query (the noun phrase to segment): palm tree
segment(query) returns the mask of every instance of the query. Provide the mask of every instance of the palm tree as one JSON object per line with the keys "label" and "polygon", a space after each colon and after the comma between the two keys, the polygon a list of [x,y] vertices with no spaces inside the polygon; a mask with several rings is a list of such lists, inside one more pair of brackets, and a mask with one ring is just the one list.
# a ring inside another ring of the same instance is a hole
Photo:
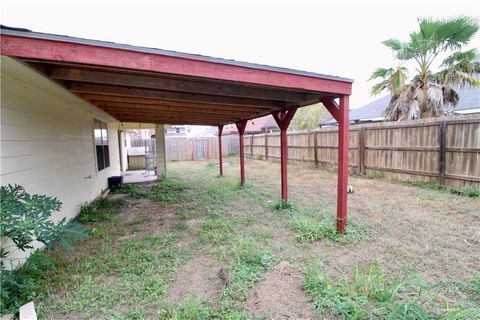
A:
{"label": "palm tree", "polygon": [[[461,87],[480,86],[480,82],[474,75],[480,71],[480,63],[474,60],[478,57],[478,51],[473,49],[462,52],[462,48],[470,41],[479,29],[479,22],[477,18],[467,17],[458,17],[444,20],[419,19],[419,31],[411,32],[409,42],[402,42],[397,39],[390,39],[382,42],[392,50],[396,59],[401,63],[413,61],[417,74],[408,84],[406,68],[401,65],[395,69],[379,68],[373,72],[370,80],[379,78],[383,80],[372,87],[371,94],[380,94],[384,89],[390,91],[392,97],[389,105],[384,112],[385,117],[392,120],[415,119],[425,117],[437,116],[445,112],[447,107],[457,105],[459,98],[453,87],[456,86]],[[441,70],[434,73],[431,65],[437,62],[439,55],[448,54],[440,66]]]}

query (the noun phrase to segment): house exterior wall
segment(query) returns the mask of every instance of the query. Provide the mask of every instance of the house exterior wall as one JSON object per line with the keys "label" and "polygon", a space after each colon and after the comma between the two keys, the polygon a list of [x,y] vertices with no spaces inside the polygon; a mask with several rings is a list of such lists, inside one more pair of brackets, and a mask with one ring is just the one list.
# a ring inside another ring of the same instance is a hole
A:
{"label": "house exterior wall", "polygon": [[[45,77],[14,59],[2,56],[1,91],[1,134],[0,173],[1,185],[14,184],[22,185],[29,194],[39,193],[58,198],[62,203],[61,211],[53,213],[52,219],[56,221],[64,217],[68,219],[74,218],[79,212],[81,205],[94,199],[108,187],[107,178],[114,175],[120,175],[120,167],[118,133],[118,122],[107,114],[70,93]],[[93,131],[93,122],[95,118],[108,124],[108,138],[110,166],[100,171],[97,170]]]}

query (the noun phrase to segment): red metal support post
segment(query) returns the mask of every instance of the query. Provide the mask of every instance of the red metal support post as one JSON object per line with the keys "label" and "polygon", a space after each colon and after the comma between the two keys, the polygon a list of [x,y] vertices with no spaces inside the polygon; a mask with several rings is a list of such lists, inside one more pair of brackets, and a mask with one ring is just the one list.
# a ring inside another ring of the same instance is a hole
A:
{"label": "red metal support post", "polygon": [[248,120],[242,120],[235,123],[239,133],[240,149],[240,160],[241,180],[241,185],[244,185],[245,181],[245,169],[244,148],[244,134],[247,123]]}
{"label": "red metal support post", "polygon": [[218,128],[218,149],[219,167],[219,175],[222,176],[223,176],[223,168],[222,149],[222,139],[223,125],[219,125]]}
{"label": "red metal support post", "polygon": [[287,110],[283,110],[279,112],[272,113],[272,115],[276,121],[281,131],[281,177],[282,197],[282,201],[285,203],[288,199],[287,169],[288,157],[287,129],[298,107],[292,107]]}
{"label": "red metal support post", "polygon": [[338,172],[337,207],[337,233],[344,233],[347,223],[347,197],[348,175],[348,167],[349,161],[348,157],[349,145],[349,95],[340,96],[340,103],[338,109],[338,118],[337,120],[339,125],[338,140]]}

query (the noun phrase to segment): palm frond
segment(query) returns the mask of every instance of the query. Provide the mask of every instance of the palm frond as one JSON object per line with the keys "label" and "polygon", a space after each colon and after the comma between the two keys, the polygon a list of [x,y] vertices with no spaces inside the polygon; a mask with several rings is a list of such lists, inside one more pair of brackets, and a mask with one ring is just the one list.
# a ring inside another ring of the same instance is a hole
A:
{"label": "palm frond", "polygon": [[367,80],[372,80],[378,78],[386,78],[391,76],[392,73],[393,75],[394,69],[392,68],[377,68],[371,75],[369,79]]}
{"label": "palm frond", "polygon": [[400,94],[406,82],[408,75],[408,70],[404,67],[400,67],[395,70],[395,71],[391,76],[389,80],[390,84],[390,89],[393,96],[398,97]]}
{"label": "palm frond", "polygon": [[369,80],[372,80],[378,78],[382,78],[383,80],[372,87],[370,91],[371,95],[376,95],[380,94],[383,90],[389,90],[393,97],[398,97],[407,79],[408,75],[408,70],[404,67],[400,66],[395,69],[391,68],[377,68],[372,74]]}
{"label": "palm frond", "polygon": [[475,61],[478,55],[478,51],[476,49],[472,49],[462,52],[456,52],[443,60],[442,65],[444,69],[436,73],[432,78],[436,82],[451,86],[455,85],[462,88],[469,87],[480,87],[480,81],[477,76],[480,71],[480,62]]}
{"label": "palm frond", "polygon": [[422,35],[424,35],[426,39],[430,40],[432,46],[440,46],[440,45],[453,50],[457,50],[461,48],[461,46],[468,43],[479,29],[479,22],[478,18],[463,16],[457,17],[446,19],[437,19],[427,18],[419,19],[419,24]]}
{"label": "palm frond", "polygon": [[390,82],[387,80],[385,80],[372,86],[371,91],[370,89],[370,94],[373,96],[379,95],[381,93],[385,90],[389,88]]}
{"label": "palm frond", "polygon": [[443,60],[441,66],[445,67],[449,67],[454,65],[459,62],[464,61],[472,61],[472,62],[476,59],[479,54],[478,50],[475,48],[465,51],[461,51],[455,52]]}
{"label": "palm frond", "polygon": [[459,96],[457,92],[451,87],[447,85],[443,87],[443,93],[444,103],[447,107],[451,106],[453,108],[457,105],[459,100]]}
{"label": "palm frond", "polygon": [[404,45],[400,40],[392,38],[393,39],[389,39],[382,42],[384,45],[390,48],[395,51],[399,51],[399,50],[403,49]]}
{"label": "palm frond", "polygon": [[444,103],[443,90],[443,86],[438,84],[433,83],[429,83],[429,86],[427,90],[427,102],[424,106],[423,112],[430,112],[431,116],[436,116],[440,114],[444,111]]}

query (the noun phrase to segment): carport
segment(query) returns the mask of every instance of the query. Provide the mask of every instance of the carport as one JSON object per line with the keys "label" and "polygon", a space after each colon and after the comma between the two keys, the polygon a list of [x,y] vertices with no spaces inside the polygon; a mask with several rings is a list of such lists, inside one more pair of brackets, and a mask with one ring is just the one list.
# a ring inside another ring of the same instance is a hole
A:
{"label": "carport", "polygon": [[121,122],[133,122],[163,124],[211,125],[219,127],[220,173],[222,175],[221,142],[222,129],[225,124],[236,123],[240,137],[241,184],[245,182],[243,136],[247,120],[272,114],[281,130],[281,166],[282,200],[287,202],[287,130],[291,120],[298,108],[321,102],[339,123],[338,150],[337,231],[344,232],[347,219],[347,207],[349,98],[353,80],[314,73],[234,61],[156,49],[32,32],[26,29],[2,29],[1,44],[1,54],[19,59],[78,96],[103,110]]}

